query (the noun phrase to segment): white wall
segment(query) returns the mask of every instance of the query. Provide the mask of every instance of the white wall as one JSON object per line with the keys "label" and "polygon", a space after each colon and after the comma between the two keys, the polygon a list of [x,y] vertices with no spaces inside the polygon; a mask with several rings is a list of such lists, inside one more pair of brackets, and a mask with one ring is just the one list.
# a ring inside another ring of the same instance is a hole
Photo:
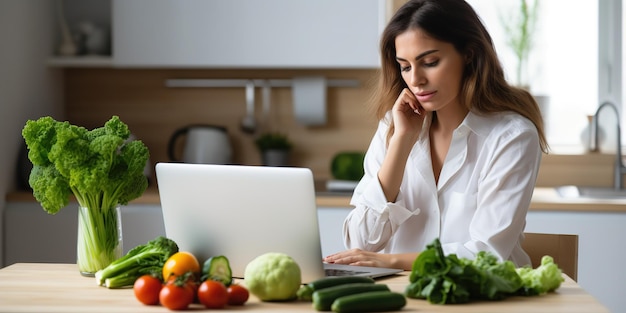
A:
{"label": "white wall", "polygon": [[6,193],[15,189],[16,164],[18,154],[22,141],[21,130],[27,120],[49,115],[62,119],[62,71],[49,69],[46,65],[47,58],[52,53],[54,44],[53,34],[57,26],[53,14],[56,1],[22,0],[19,1],[0,1],[0,135],[1,139],[0,156],[0,242],[0,267],[3,266],[4,236],[4,213]]}

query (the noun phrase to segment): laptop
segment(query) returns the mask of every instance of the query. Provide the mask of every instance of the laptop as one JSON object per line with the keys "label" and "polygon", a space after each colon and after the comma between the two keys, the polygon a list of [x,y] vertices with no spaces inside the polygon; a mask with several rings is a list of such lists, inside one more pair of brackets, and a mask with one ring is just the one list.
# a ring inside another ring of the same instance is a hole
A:
{"label": "laptop", "polygon": [[403,271],[398,269],[330,264],[322,262],[322,256],[313,175],[309,168],[202,164],[176,163],[157,163],[156,174],[166,236],[179,244],[179,250],[192,252],[202,262],[212,256],[223,255],[229,259],[233,277],[243,278],[246,265],[259,255],[270,252],[280,252],[291,256],[300,266],[303,284],[327,276],[356,275],[374,277],[388,276]]}

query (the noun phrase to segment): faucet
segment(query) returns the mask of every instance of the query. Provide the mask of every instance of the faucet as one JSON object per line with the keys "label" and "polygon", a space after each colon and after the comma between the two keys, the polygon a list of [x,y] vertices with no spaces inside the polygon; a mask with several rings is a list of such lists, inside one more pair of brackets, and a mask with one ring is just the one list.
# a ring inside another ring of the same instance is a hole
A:
{"label": "faucet", "polygon": [[616,105],[610,102],[604,102],[599,106],[594,115],[593,120],[594,141],[590,146],[597,149],[598,143],[598,118],[600,111],[606,107],[611,107],[615,113],[617,121],[617,135],[616,133],[617,140],[616,155],[614,169],[614,190],[621,190],[623,186],[622,182],[623,178],[622,174],[626,174],[626,168],[623,163],[622,159],[621,146],[621,135],[620,118],[618,109]]}

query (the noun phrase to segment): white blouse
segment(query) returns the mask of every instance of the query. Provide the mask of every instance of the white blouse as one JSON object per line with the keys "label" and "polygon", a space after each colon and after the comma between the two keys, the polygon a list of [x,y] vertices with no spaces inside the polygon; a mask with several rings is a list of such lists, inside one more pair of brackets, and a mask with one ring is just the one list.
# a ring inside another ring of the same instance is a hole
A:
{"label": "white blouse", "polygon": [[356,188],[350,204],[355,207],[346,218],[343,228],[345,246],[349,249],[354,248],[385,253],[422,252],[436,237],[440,239],[444,253],[472,259],[480,251],[489,251],[502,260],[511,260],[519,267],[530,263],[530,259],[521,247],[527,212],[533,192],[542,154],[536,127],[527,119],[515,113],[496,113],[488,115],[480,115],[470,112],[455,131],[437,185],[434,178],[430,153],[429,134],[430,118],[425,121],[419,138],[409,155],[399,193],[395,203],[387,202],[378,179],[377,174],[386,153],[386,136],[391,115],[381,120],[366,154],[364,164],[365,174]]}

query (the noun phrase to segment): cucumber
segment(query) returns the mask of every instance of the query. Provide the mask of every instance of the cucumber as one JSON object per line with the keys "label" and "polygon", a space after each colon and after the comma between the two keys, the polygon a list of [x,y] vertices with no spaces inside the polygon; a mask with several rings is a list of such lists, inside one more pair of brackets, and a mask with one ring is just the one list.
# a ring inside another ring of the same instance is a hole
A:
{"label": "cucumber", "polygon": [[343,276],[339,277],[327,277],[316,280],[304,285],[298,290],[297,295],[299,300],[311,301],[313,292],[322,289],[334,286],[351,283],[375,283],[374,279],[369,277],[359,276]]}
{"label": "cucumber", "polygon": [[400,293],[388,291],[372,291],[340,297],[334,301],[331,307],[333,312],[341,313],[362,312],[373,312],[394,311],[402,309],[407,303],[405,296]]}
{"label": "cucumber", "polygon": [[209,279],[222,282],[225,286],[229,286],[232,282],[232,272],[230,267],[229,260],[224,256],[215,256],[206,260],[203,266],[201,280],[204,281]]}
{"label": "cucumber", "polygon": [[331,311],[331,306],[336,299],[344,296],[374,291],[389,291],[388,285],[384,284],[360,283],[350,283],[348,284],[338,285],[318,290],[313,293],[312,298],[314,308],[319,311]]}

